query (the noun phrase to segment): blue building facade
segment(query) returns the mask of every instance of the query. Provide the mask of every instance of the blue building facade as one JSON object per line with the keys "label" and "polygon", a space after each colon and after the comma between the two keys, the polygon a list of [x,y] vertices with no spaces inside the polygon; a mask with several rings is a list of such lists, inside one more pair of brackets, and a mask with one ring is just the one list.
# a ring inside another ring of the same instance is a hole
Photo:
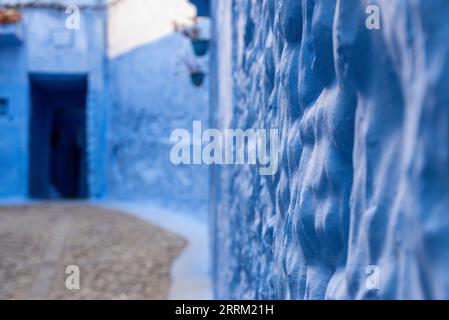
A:
{"label": "blue building facade", "polygon": [[[0,6],[17,8],[22,16],[18,23],[0,24],[0,171],[4,181],[0,186],[0,199],[55,199],[59,198],[112,199],[120,201],[137,201],[152,202],[192,212],[205,219],[208,197],[208,169],[203,166],[176,166],[170,162],[170,133],[177,128],[191,128],[193,120],[202,121],[204,128],[208,126],[209,115],[208,102],[207,55],[198,60],[206,75],[206,81],[199,87],[193,86],[186,68],[180,63],[183,56],[193,55],[190,41],[174,31],[111,56],[107,49],[109,4],[105,1],[42,1],[36,4],[32,1],[0,1]],[[202,1],[200,8],[203,16],[208,13],[207,2]],[[117,7],[122,16],[128,14],[126,7]],[[140,32],[129,26],[127,32]],[[186,7],[190,2],[179,2]],[[79,27],[70,25],[79,21]]]}
{"label": "blue building facade", "polygon": [[[3,111],[0,117],[0,166],[3,179],[0,189],[0,198],[21,198],[34,197],[38,198],[67,197],[102,197],[106,190],[106,174],[105,170],[106,152],[106,124],[104,120],[107,116],[105,69],[105,12],[97,8],[101,1],[82,1],[70,2],[81,6],[79,29],[66,29],[66,21],[72,12],[65,12],[64,1],[50,1],[63,6],[49,8],[45,7],[46,1],[41,1],[41,8],[27,7],[27,1],[1,1],[0,5],[25,5],[20,11],[23,17],[19,23],[0,26],[0,99]],[[70,158],[77,163],[51,167],[49,163],[67,163],[67,159],[60,155],[63,148],[71,148]],[[65,137],[57,126],[71,126],[73,132]],[[79,181],[71,177],[81,176]],[[12,37],[17,41],[8,41]]]}
{"label": "blue building facade", "polygon": [[[322,0],[218,0],[213,2],[212,102],[214,126],[225,128],[277,128],[279,132],[279,170],[274,176],[259,176],[257,166],[229,166],[216,168],[213,175],[212,204],[214,247],[214,278],[217,298],[278,299],[392,299],[449,298],[449,250],[449,154],[448,150],[449,106],[448,76],[449,72],[449,51],[447,46],[449,2],[442,0],[391,1],[373,0],[348,1]],[[377,12],[381,15],[379,28],[370,28],[369,17]]]}
{"label": "blue building facade", "polygon": [[[121,200],[140,200],[151,201],[160,205],[187,212],[206,220],[209,184],[208,168],[204,165],[174,165],[170,159],[170,152],[173,144],[170,140],[171,131],[181,128],[191,131],[193,121],[201,121],[204,130],[209,127],[209,92],[208,77],[200,87],[193,86],[184,66],[179,62],[182,56],[192,52],[191,42],[177,33],[171,33],[111,59],[108,66],[110,101],[108,129],[108,193],[111,198]],[[208,68],[207,55],[201,62],[206,72]]]}

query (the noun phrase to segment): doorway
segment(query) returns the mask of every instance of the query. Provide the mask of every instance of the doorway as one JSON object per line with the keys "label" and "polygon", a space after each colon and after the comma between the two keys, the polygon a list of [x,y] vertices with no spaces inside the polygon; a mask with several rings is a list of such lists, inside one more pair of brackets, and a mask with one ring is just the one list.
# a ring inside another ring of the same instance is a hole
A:
{"label": "doorway", "polygon": [[83,75],[34,75],[30,75],[31,95],[30,140],[29,173],[29,190],[31,198],[40,199],[77,199],[84,198],[88,195],[86,174],[87,170],[86,153],[86,107],[87,77]]}

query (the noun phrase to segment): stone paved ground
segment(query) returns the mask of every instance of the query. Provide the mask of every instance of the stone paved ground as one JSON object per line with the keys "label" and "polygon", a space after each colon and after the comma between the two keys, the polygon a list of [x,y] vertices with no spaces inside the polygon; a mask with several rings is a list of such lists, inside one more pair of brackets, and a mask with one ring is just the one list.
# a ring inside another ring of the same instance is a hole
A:
{"label": "stone paved ground", "polygon": [[[52,203],[26,206],[0,206],[0,299],[166,299],[170,285],[170,268],[174,259],[185,247],[186,241],[182,238],[139,219],[121,212],[80,204],[65,204]],[[70,290],[66,289],[66,268],[70,265],[77,265],[80,270],[80,290]]]}

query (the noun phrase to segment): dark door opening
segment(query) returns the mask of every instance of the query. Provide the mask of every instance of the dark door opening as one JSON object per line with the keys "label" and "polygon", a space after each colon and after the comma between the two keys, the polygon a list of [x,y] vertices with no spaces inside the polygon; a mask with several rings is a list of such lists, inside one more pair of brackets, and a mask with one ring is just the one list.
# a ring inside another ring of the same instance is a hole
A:
{"label": "dark door opening", "polygon": [[42,199],[75,198],[85,198],[88,194],[86,179],[86,102],[87,80],[85,76],[39,75],[30,75],[31,91],[31,102],[32,106],[30,128],[29,190],[32,198]]}

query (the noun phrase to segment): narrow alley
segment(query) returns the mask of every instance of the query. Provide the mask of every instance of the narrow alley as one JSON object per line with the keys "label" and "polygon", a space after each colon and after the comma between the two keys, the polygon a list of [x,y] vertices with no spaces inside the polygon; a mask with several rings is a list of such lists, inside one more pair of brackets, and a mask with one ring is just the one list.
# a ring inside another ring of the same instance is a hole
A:
{"label": "narrow alley", "polygon": [[[0,284],[0,299],[167,299],[170,287],[170,268],[175,257],[180,254],[187,244],[185,239],[150,223],[122,212],[90,205],[72,203],[51,203],[45,204],[10,206],[0,206]],[[80,269],[80,290],[67,290],[66,279],[70,276],[66,272],[67,267],[74,265]]]}

